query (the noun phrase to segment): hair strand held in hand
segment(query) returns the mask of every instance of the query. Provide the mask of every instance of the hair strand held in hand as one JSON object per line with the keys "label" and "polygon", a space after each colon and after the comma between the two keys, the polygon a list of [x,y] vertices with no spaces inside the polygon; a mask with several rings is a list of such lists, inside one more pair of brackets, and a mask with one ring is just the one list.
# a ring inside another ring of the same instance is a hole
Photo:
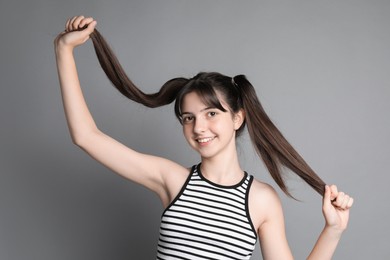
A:
{"label": "hair strand held in hand", "polygon": [[233,112],[237,112],[242,108],[245,113],[245,121],[241,128],[237,130],[237,136],[241,133],[246,123],[249,135],[256,151],[263,161],[271,175],[277,184],[287,195],[292,197],[288,190],[283,177],[282,166],[286,167],[295,173],[320,194],[324,194],[325,184],[321,179],[309,166],[284,137],[265,112],[258,99],[254,88],[244,75],[239,75],[232,78],[215,72],[209,73],[201,73],[190,79],[181,77],[172,79],[166,82],[157,93],[150,94],[146,94],[137,87],[133,83],[126,74],[119,62],[107,43],[99,32],[96,30],[90,35],[100,64],[109,79],[116,88],[125,96],[134,101],[151,108],[167,105],[175,101],[175,112],[177,117],[181,119],[181,103],[185,95],[194,91],[201,96],[206,104],[225,111],[218,99],[216,92],[222,93],[223,96]]}

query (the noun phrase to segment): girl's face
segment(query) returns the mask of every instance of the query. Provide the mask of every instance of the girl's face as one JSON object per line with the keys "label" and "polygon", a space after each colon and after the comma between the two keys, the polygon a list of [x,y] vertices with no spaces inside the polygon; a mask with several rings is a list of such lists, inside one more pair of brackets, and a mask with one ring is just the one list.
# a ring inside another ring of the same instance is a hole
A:
{"label": "girl's face", "polygon": [[182,120],[184,136],[192,148],[200,154],[202,158],[210,158],[225,152],[235,152],[235,132],[241,125],[243,121],[243,113],[239,112],[233,115],[228,106],[218,93],[218,96],[222,105],[227,111],[227,112],[205,105],[196,92],[190,92],[183,98],[182,109]]}

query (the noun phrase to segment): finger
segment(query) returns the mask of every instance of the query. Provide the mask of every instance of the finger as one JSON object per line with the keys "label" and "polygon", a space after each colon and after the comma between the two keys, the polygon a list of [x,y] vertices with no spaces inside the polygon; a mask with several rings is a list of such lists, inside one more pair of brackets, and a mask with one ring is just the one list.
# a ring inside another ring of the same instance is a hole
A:
{"label": "finger", "polygon": [[75,18],[76,17],[73,17],[69,19],[68,20],[66,24],[66,31],[69,32],[71,31],[71,24]]}
{"label": "finger", "polygon": [[332,194],[338,194],[338,190],[337,186],[333,184],[333,185],[330,186],[330,189]]}
{"label": "finger", "polygon": [[94,19],[92,17],[88,17],[86,18],[85,18],[80,21],[79,28],[84,28],[84,26],[90,24],[92,22],[93,22]]}
{"label": "finger", "polygon": [[72,26],[73,30],[77,30],[79,29],[79,25],[81,20],[84,19],[84,16],[79,16],[73,21]]}
{"label": "finger", "polygon": [[345,209],[347,209],[347,206],[350,199],[350,196],[349,195],[345,195],[343,200],[340,206],[340,208]]}
{"label": "finger", "polygon": [[92,32],[93,32],[95,28],[97,23],[96,21],[92,21],[92,22],[88,24],[86,30],[85,28],[86,34],[87,32],[89,36]]}
{"label": "finger", "polygon": [[71,19],[68,19],[65,25],[65,31],[68,32],[69,30],[69,28],[68,30]]}
{"label": "finger", "polygon": [[337,207],[341,208],[342,204],[344,200],[345,196],[344,192],[339,192],[337,196],[333,202],[333,205]]}
{"label": "finger", "polygon": [[65,31],[68,32],[72,31],[71,30],[71,25],[72,21],[77,17],[75,16],[70,18],[69,18],[66,23],[65,27]]}
{"label": "finger", "polygon": [[78,16],[75,16],[71,18],[68,25],[68,32],[73,31],[73,25],[72,27],[73,22],[77,19]]}
{"label": "finger", "polygon": [[324,207],[328,207],[331,203],[331,190],[329,185],[326,185],[325,188],[325,190],[323,198],[323,205]]}
{"label": "finger", "polygon": [[332,185],[330,186],[331,196],[331,200],[333,201],[337,198],[338,194],[339,193],[336,185]]}
{"label": "finger", "polygon": [[351,196],[348,202],[347,207],[348,209],[351,208],[354,202],[354,200]]}

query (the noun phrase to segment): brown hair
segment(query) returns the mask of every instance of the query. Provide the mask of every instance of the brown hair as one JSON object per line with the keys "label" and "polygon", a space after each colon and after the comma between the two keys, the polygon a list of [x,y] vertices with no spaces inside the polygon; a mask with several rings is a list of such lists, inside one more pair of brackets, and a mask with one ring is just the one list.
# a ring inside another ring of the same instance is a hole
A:
{"label": "brown hair", "polygon": [[324,188],[325,184],[284,137],[270,119],[259,102],[254,88],[244,75],[239,75],[232,78],[215,72],[201,72],[194,77],[189,79],[181,77],[175,78],[166,82],[157,93],[150,94],[146,94],[133,84],[124,71],[119,62],[107,43],[98,31],[95,29],[91,36],[97,56],[101,66],[112,83],[123,95],[136,102],[152,108],[169,104],[175,101],[175,113],[177,118],[181,121],[181,107],[184,96],[191,92],[196,92],[203,100],[205,104],[219,109],[226,112],[219,100],[216,91],[222,95],[232,112],[237,112],[242,109],[245,111],[245,121],[237,132],[237,136],[241,133],[246,125],[253,145],[257,153],[262,159],[265,165],[273,178],[278,185],[288,196],[292,197],[288,190],[284,180],[281,167],[283,166],[288,168],[294,172],[320,194],[324,194]]}

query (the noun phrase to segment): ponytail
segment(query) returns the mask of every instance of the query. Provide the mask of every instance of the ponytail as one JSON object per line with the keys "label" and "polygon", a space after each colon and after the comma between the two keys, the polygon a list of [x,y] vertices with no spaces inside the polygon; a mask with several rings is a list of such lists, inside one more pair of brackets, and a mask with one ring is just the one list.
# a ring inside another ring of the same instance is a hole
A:
{"label": "ponytail", "polygon": [[169,104],[173,102],[181,88],[188,83],[188,79],[184,78],[175,78],[168,81],[162,86],[159,92],[151,94],[146,94],[139,89],[128,77],[119,62],[115,55],[99,31],[95,29],[93,33],[90,35],[100,64],[108,78],[116,89],[120,91],[123,95],[132,100],[145,106],[153,108]]}
{"label": "ponytail", "polygon": [[258,99],[254,88],[244,75],[238,75],[232,80],[240,90],[243,106],[246,116],[246,122],[249,135],[257,153],[262,159],[271,175],[280,188],[289,196],[292,197],[287,188],[281,173],[281,166],[285,166],[294,172],[322,196],[324,192],[325,184],[322,180],[310,167],[286,139],[273,123],[264,110]]}
{"label": "ponytail", "polygon": [[[176,116],[181,119],[180,107],[184,96],[191,91],[195,91],[203,97],[205,102],[213,106],[223,109],[214,90],[219,90],[224,93],[227,102],[235,113],[243,107],[246,115],[245,123],[247,124],[249,134],[257,154],[261,157],[271,175],[280,188],[289,196],[292,197],[287,188],[281,172],[281,166],[285,166],[294,172],[320,194],[324,194],[324,188],[325,184],[307,164],[303,159],[288,142],[272,122],[265,112],[260,103],[253,87],[243,74],[232,78],[228,77],[218,73],[200,73],[190,80],[182,77],[172,79],[166,82],[157,93],[150,94],[146,94],[139,89],[128,77],[111,49],[100,33],[95,29],[90,36],[92,40],[99,62],[105,73],[115,88],[128,98],[145,106],[153,108],[169,104],[176,100],[175,109]],[[237,136],[242,131],[244,123],[237,132]]]}

